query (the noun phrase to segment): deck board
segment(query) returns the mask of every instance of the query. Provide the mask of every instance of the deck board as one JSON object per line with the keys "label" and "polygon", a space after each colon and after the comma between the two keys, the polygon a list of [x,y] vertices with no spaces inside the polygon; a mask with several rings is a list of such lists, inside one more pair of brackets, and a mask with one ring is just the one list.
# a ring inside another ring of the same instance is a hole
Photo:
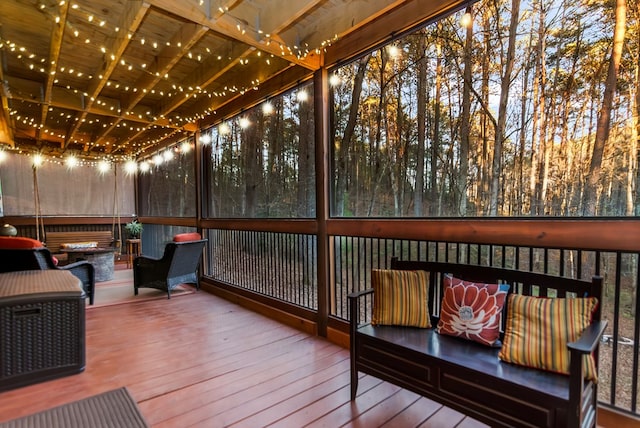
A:
{"label": "deck board", "polygon": [[165,299],[92,308],[87,311],[87,365],[84,373],[0,393],[0,421],[8,420],[123,386],[127,387],[152,427],[300,427],[304,426],[399,427],[432,426],[453,427],[462,421],[464,426],[477,427],[478,423],[429,400],[368,375],[361,375],[358,399],[350,402],[349,354],[347,350],[318,337],[313,337],[203,291],[197,293]]}

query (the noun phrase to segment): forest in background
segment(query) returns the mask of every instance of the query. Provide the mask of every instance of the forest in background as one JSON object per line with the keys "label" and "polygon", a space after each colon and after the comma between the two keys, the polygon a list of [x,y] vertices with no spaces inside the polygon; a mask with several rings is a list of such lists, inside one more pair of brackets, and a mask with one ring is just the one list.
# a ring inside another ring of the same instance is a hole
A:
{"label": "forest in background", "polygon": [[[331,204],[332,217],[589,217],[598,216],[623,217],[640,215],[638,160],[640,95],[640,41],[639,6],[634,0],[481,0],[458,12],[405,35],[330,70]],[[202,132],[211,166],[207,179],[211,191],[205,218],[313,218],[315,214],[315,128],[311,85],[304,85],[270,99]]]}
{"label": "forest in background", "polygon": [[[333,216],[377,217],[544,216],[638,216],[638,133],[640,46],[638,6],[636,1],[483,0],[466,9],[379,48],[333,71],[332,82],[334,161]],[[466,11],[472,17],[470,26],[461,22]]]}

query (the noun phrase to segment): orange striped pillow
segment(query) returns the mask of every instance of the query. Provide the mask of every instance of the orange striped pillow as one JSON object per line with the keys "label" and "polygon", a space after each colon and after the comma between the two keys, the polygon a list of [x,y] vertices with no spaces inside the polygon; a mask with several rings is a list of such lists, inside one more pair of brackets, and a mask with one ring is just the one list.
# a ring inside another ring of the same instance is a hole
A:
{"label": "orange striped pillow", "polygon": [[[581,334],[591,322],[593,313],[598,305],[597,298],[543,298],[513,294],[508,297],[507,323],[502,347],[499,353],[499,358],[504,361],[512,363],[559,373],[569,374],[570,354],[566,344],[577,340]],[[584,377],[597,382],[597,372],[593,355],[585,355],[583,359]]]}
{"label": "orange striped pillow", "polygon": [[373,269],[372,274],[372,283],[374,290],[374,296],[372,320],[372,325],[396,325],[426,328],[431,327],[428,305],[428,299],[429,277],[427,272],[423,271],[391,270],[385,270]]}

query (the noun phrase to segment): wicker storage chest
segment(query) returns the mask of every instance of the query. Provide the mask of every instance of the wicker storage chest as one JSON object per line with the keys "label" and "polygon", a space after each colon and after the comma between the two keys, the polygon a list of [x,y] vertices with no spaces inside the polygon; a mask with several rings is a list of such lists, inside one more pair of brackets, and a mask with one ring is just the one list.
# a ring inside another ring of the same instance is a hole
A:
{"label": "wicker storage chest", "polygon": [[47,270],[19,271],[0,274],[0,390],[5,390],[43,381],[83,371],[85,366],[85,297],[80,280],[67,271]]}

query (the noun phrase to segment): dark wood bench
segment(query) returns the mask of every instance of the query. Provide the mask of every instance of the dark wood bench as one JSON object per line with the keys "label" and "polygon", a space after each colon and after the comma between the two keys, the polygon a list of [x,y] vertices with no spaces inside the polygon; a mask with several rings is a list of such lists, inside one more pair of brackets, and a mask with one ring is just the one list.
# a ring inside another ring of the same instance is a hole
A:
{"label": "dark wood bench", "polygon": [[[390,268],[404,270],[423,270],[429,273],[429,311],[433,328],[426,329],[413,327],[378,325],[359,322],[372,303],[373,289],[352,293],[348,296],[351,314],[350,328],[351,340],[351,399],[356,400],[358,384],[358,372],[366,373],[422,395],[490,425],[500,427],[594,427],[596,423],[597,403],[597,384],[583,378],[582,355],[595,352],[597,365],[597,350],[607,322],[600,321],[599,305],[589,326],[578,341],[568,344],[571,355],[570,376],[503,362],[498,357],[499,349],[459,338],[438,334],[436,329],[443,292],[443,277],[445,273],[469,281],[491,283],[510,283],[509,291],[525,295],[566,297],[577,296],[593,296],[602,301],[602,278],[594,277],[591,282],[529,272],[489,267],[433,262],[400,261],[393,258]],[[502,336],[508,307],[504,307],[501,334]]]}
{"label": "dark wood bench", "polygon": [[66,244],[89,242],[97,242],[97,247],[104,248],[112,248],[114,245],[114,240],[112,232],[104,230],[102,231],[78,231],[56,232],[46,232],[46,246],[52,254],[61,261],[66,261],[68,257],[61,249],[61,245]]}

